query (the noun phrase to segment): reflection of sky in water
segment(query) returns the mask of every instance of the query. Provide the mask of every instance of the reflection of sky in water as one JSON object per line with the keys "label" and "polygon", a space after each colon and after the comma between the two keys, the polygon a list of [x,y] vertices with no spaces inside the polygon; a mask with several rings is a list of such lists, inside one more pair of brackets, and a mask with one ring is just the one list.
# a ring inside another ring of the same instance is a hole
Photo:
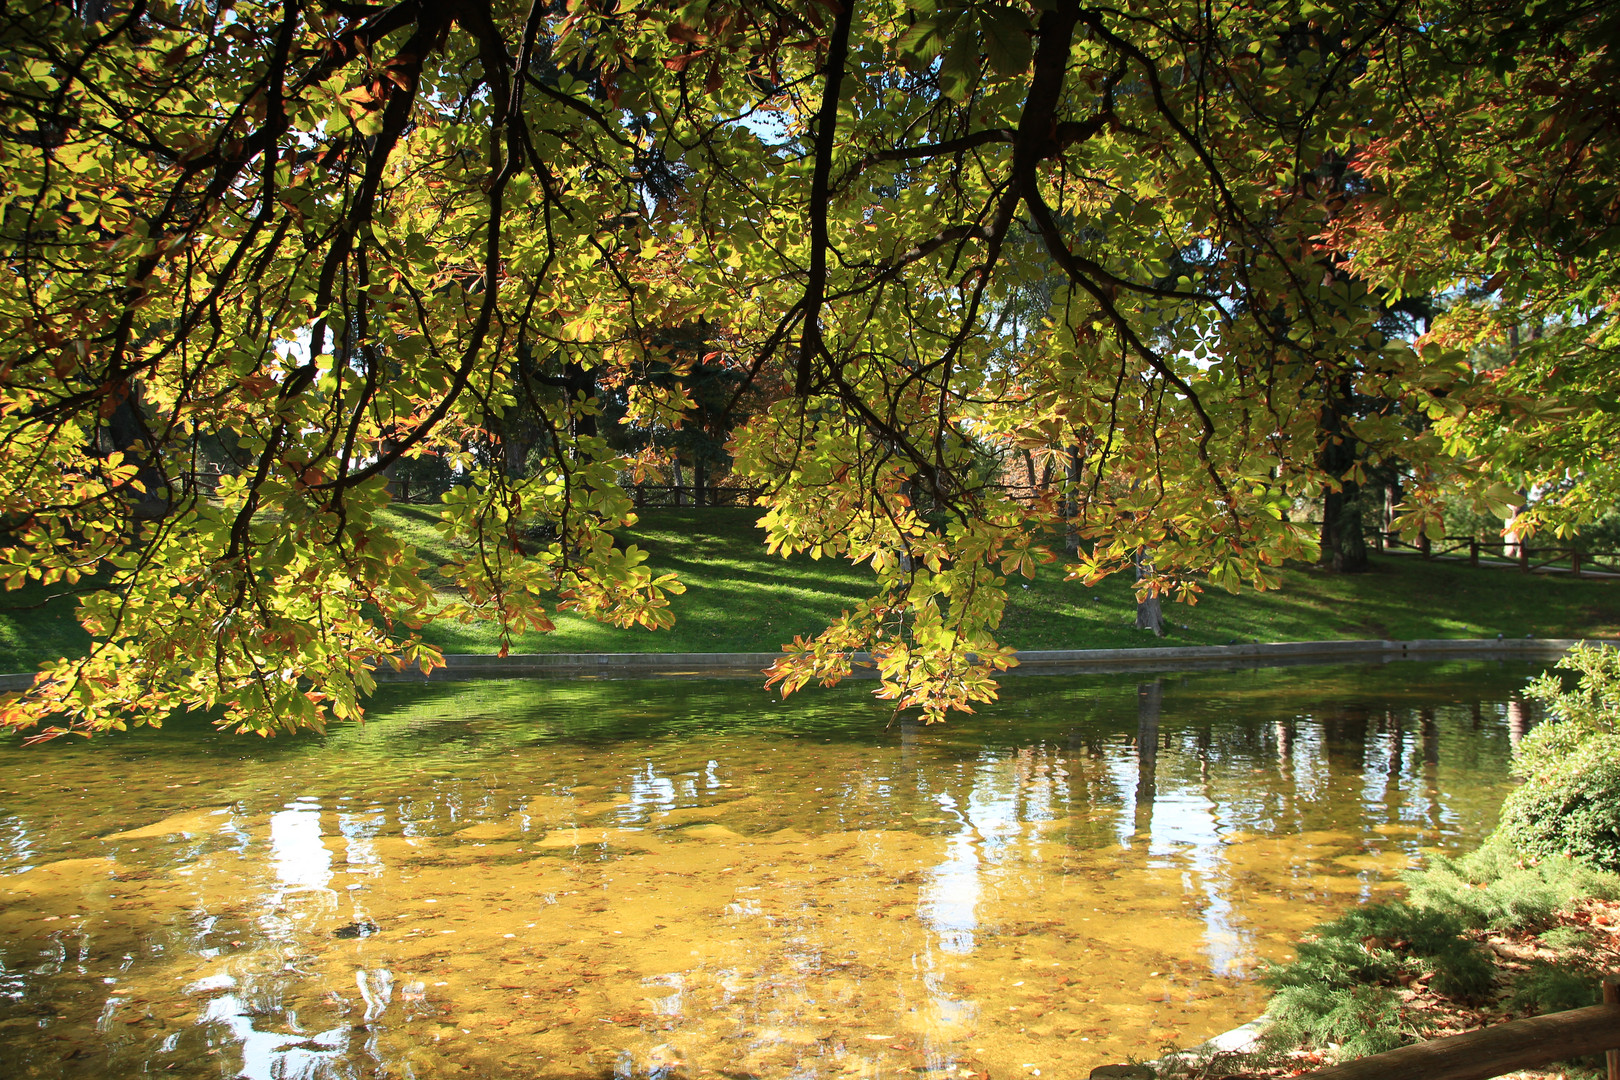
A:
{"label": "reflection of sky in water", "polygon": [[947,840],[945,858],[928,870],[918,898],[918,916],[937,934],[939,948],[946,953],[965,954],[974,950],[978,906],[994,874],[1008,871],[1009,865],[1039,858],[1031,843],[1039,839],[1041,826],[1057,818],[1058,784],[1067,777],[1045,752],[1026,748],[1010,755],[980,754],[963,804],[947,790],[933,793],[942,817],[960,826]]}
{"label": "reflection of sky in water", "polygon": [[684,1013],[683,994],[685,987],[685,975],[681,972],[673,972],[644,978],[641,983],[648,988],[648,1000],[657,1015],[672,1018],[679,1018]]}
{"label": "reflection of sky in water", "polygon": [[[1207,776],[1208,760],[1190,747],[1178,747],[1173,751],[1150,748],[1155,765],[1150,778],[1151,802],[1142,802],[1144,774],[1140,745],[1117,743],[1105,747],[1105,770],[1123,806],[1113,829],[1120,848],[1145,847],[1149,867],[1182,870],[1183,891],[1202,894],[1203,948],[1215,975],[1237,975],[1246,969],[1245,958],[1252,954],[1252,934],[1238,924],[1238,917],[1227,895],[1230,883],[1224,862],[1222,834],[1232,829],[1230,809],[1213,798]],[[1179,760],[1200,765],[1192,780],[1176,774],[1173,767]],[[1159,739],[1159,726],[1155,722],[1147,737]]]}
{"label": "reflection of sky in water", "polygon": [[4,853],[5,873],[19,873],[31,869],[30,857],[34,845],[32,837],[21,818],[11,815],[0,816],[0,852]]}
{"label": "reflection of sky in water", "polygon": [[1183,789],[1160,795],[1153,805],[1149,846],[1150,865],[1179,866],[1184,870],[1184,889],[1203,893],[1204,949],[1214,974],[1223,976],[1241,974],[1253,953],[1252,932],[1241,926],[1229,896],[1231,884],[1223,853],[1222,805],[1202,793]]}
{"label": "reflection of sky in water", "polygon": [[1324,745],[1323,732],[1319,725],[1309,722],[1309,718],[1301,718],[1293,723],[1293,739],[1291,763],[1291,775],[1293,790],[1297,800],[1312,802],[1323,799],[1331,783],[1331,771]]}
{"label": "reflection of sky in water", "polygon": [[944,816],[960,822],[961,827],[947,842],[945,859],[928,871],[925,884],[919,890],[918,915],[938,936],[940,948],[945,952],[964,954],[972,951],[977,923],[976,910],[981,893],[979,848],[982,841],[970,809],[966,815],[958,811],[955,800],[946,792],[934,796]]}
{"label": "reflection of sky in water", "polygon": [[320,804],[307,797],[302,797],[287,808],[270,816],[271,859],[276,877],[286,890],[325,889],[332,878],[332,853],[322,842]]}
{"label": "reflection of sky in water", "polygon": [[374,875],[383,871],[382,863],[376,849],[374,838],[380,834],[386,823],[386,812],[380,806],[360,813],[339,813],[338,818],[338,832],[346,840],[345,855],[346,869],[351,873]]}
{"label": "reflection of sky in water", "polygon": [[1122,848],[1130,848],[1137,829],[1137,787],[1139,779],[1138,760],[1133,746],[1115,743],[1104,747],[1104,766],[1110,783],[1124,806],[1115,823],[1115,833],[1117,841]]}
{"label": "reflection of sky in water", "polygon": [[234,994],[225,994],[210,1000],[199,1019],[204,1023],[218,1024],[226,1028],[241,1054],[241,1064],[235,1075],[239,1080],[310,1080],[330,1074],[332,1059],[349,1048],[350,1024],[342,1023],[316,1034],[262,1031],[254,1026],[254,1008]]}
{"label": "reflection of sky in water", "polygon": [[[254,1000],[229,974],[219,974],[190,984],[186,993],[228,992],[210,998],[199,1016],[199,1023],[222,1025],[241,1052],[241,1064],[235,1075],[243,1080],[314,1080],[334,1075],[331,1067],[343,1056],[374,1049],[375,1035],[360,1024],[345,1022],[316,1033],[300,1030],[295,1013]],[[269,817],[270,864],[279,889],[268,899],[273,904],[299,897],[330,903],[336,897],[329,887],[334,876],[333,853],[323,841],[321,804],[313,797],[303,795]],[[382,808],[336,815],[347,872],[374,875],[384,870],[373,840],[386,825],[387,814]],[[393,999],[394,975],[387,969],[355,970],[355,985],[364,1008],[362,1024],[369,1024],[383,1015]],[[289,929],[275,905],[260,924],[273,933]],[[260,1025],[281,1027],[286,1030],[262,1030]]]}
{"label": "reflection of sky in water", "polygon": [[[654,813],[669,811],[675,807],[677,799],[676,781],[671,777],[658,775],[654,764],[650,761],[629,780],[629,801],[616,812],[620,821],[640,821]],[[682,785],[683,792],[688,798],[696,796],[695,783],[688,778]]]}

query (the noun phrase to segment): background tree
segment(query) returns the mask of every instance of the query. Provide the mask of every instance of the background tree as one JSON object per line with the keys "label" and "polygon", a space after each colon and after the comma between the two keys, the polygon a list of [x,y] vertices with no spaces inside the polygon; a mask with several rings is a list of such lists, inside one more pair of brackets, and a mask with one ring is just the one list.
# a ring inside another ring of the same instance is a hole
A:
{"label": "background tree", "polygon": [[[1617,283],[1614,248],[1620,205],[1612,180],[1620,150],[1620,101],[1615,84],[1620,17],[1606,5],[1578,3],[1521,4],[1470,3],[1440,8],[1442,34],[1407,33],[1401,51],[1370,71],[1382,109],[1374,124],[1382,134],[1361,152],[1357,166],[1374,182],[1371,196],[1334,228],[1355,252],[1354,272],[1396,296],[1435,295],[1448,301],[1421,344],[1439,378],[1424,388],[1425,408],[1456,466],[1422,477],[1411,493],[1410,523],[1438,528],[1449,493],[1462,489],[1477,506],[1524,536],[1544,527],[1565,535],[1604,518],[1620,500],[1613,448],[1620,434],[1613,388]],[[1543,494],[1527,506],[1524,492]]]}

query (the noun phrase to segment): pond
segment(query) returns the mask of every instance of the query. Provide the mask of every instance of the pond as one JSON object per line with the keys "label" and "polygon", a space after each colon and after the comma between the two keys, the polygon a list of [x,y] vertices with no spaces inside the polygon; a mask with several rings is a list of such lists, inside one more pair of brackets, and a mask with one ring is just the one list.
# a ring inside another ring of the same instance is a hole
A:
{"label": "pond", "polygon": [[201,721],[96,741],[0,747],[0,1071],[9,1077],[534,1077],[1084,1076],[1092,1066],[1198,1042],[1252,1018],[1264,1005],[1255,965],[1285,956],[1301,931],[1355,903],[1391,893],[1398,873],[1432,853],[1466,850],[1493,825],[1524,712],[1510,700],[1532,667],[1474,662],[1159,675],[1013,678],[994,707],[939,727],[893,724],[860,683],[777,701],[752,681],[521,681],[385,687],[367,725],[272,741],[215,734]]}

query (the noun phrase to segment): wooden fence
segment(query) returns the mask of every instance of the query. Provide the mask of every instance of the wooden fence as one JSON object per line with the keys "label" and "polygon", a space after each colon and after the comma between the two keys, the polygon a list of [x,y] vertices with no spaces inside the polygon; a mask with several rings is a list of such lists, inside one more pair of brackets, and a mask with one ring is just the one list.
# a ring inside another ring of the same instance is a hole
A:
{"label": "wooden fence", "polygon": [[1620,574],[1620,552],[1589,551],[1574,545],[1539,545],[1528,542],[1484,541],[1468,536],[1445,536],[1435,541],[1424,535],[1414,542],[1403,540],[1398,534],[1377,529],[1368,529],[1367,534],[1378,550],[1409,550],[1427,558],[1465,555],[1471,566],[1480,567],[1482,556],[1502,562],[1516,564],[1522,573],[1544,568],[1567,569],[1578,577],[1588,570]]}
{"label": "wooden fence", "polygon": [[750,506],[763,489],[735,487],[698,487],[686,485],[637,484],[629,489],[636,508],[657,507],[711,507]]}
{"label": "wooden fence", "polygon": [[1610,975],[1603,983],[1603,1003],[1591,1007],[1513,1021],[1481,1030],[1424,1042],[1305,1074],[1295,1080],[1485,1080],[1518,1070],[1540,1068],[1555,1062],[1607,1051],[1608,1080],[1620,1080],[1620,980]]}

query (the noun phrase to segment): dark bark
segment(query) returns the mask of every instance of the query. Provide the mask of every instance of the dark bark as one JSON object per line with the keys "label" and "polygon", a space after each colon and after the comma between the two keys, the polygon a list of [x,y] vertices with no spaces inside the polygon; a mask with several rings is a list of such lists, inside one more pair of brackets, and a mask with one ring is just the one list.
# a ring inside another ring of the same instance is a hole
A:
{"label": "dark bark", "polygon": [[[596,395],[595,370],[588,368],[576,361],[570,360],[565,364],[564,383],[571,402],[582,404]],[[582,411],[574,413],[572,424],[574,437],[593,437],[598,433],[596,416]]]}
{"label": "dark bark", "polygon": [[1066,484],[1064,514],[1067,523],[1065,534],[1065,550],[1072,556],[1078,555],[1080,546],[1080,537],[1078,524],[1079,506],[1078,486],[1081,478],[1081,465],[1078,447],[1070,447],[1066,463]]}
{"label": "dark bark", "polygon": [[1325,475],[1337,483],[1337,490],[1330,489],[1324,494],[1319,563],[1323,568],[1342,573],[1366,572],[1370,567],[1362,524],[1362,490],[1353,475],[1359,456],[1357,442],[1347,423],[1354,397],[1350,377],[1347,373],[1330,386],[1330,392],[1321,415],[1322,444],[1319,453],[1319,465]]}
{"label": "dark bark", "polygon": [[804,324],[795,377],[795,397],[808,398],[812,388],[812,373],[815,360],[824,350],[821,322],[821,311],[827,283],[827,252],[829,245],[827,215],[831,194],[831,169],[836,140],[836,120],[848,53],[853,17],[854,0],[846,0],[838,12],[830,38],[823,78],[823,93],[815,125],[814,139],[815,153],[809,205],[810,264],[804,296],[801,302]]}
{"label": "dark bark", "polygon": [[118,451],[139,468],[135,478],[145,489],[143,493],[133,494],[129,504],[131,513],[137,521],[159,520],[168,514],[175,494],[151,453],[151,448],[156,442],[140,410],[138,386],[124,397],[106,418],[103,436],[104,449]]}

